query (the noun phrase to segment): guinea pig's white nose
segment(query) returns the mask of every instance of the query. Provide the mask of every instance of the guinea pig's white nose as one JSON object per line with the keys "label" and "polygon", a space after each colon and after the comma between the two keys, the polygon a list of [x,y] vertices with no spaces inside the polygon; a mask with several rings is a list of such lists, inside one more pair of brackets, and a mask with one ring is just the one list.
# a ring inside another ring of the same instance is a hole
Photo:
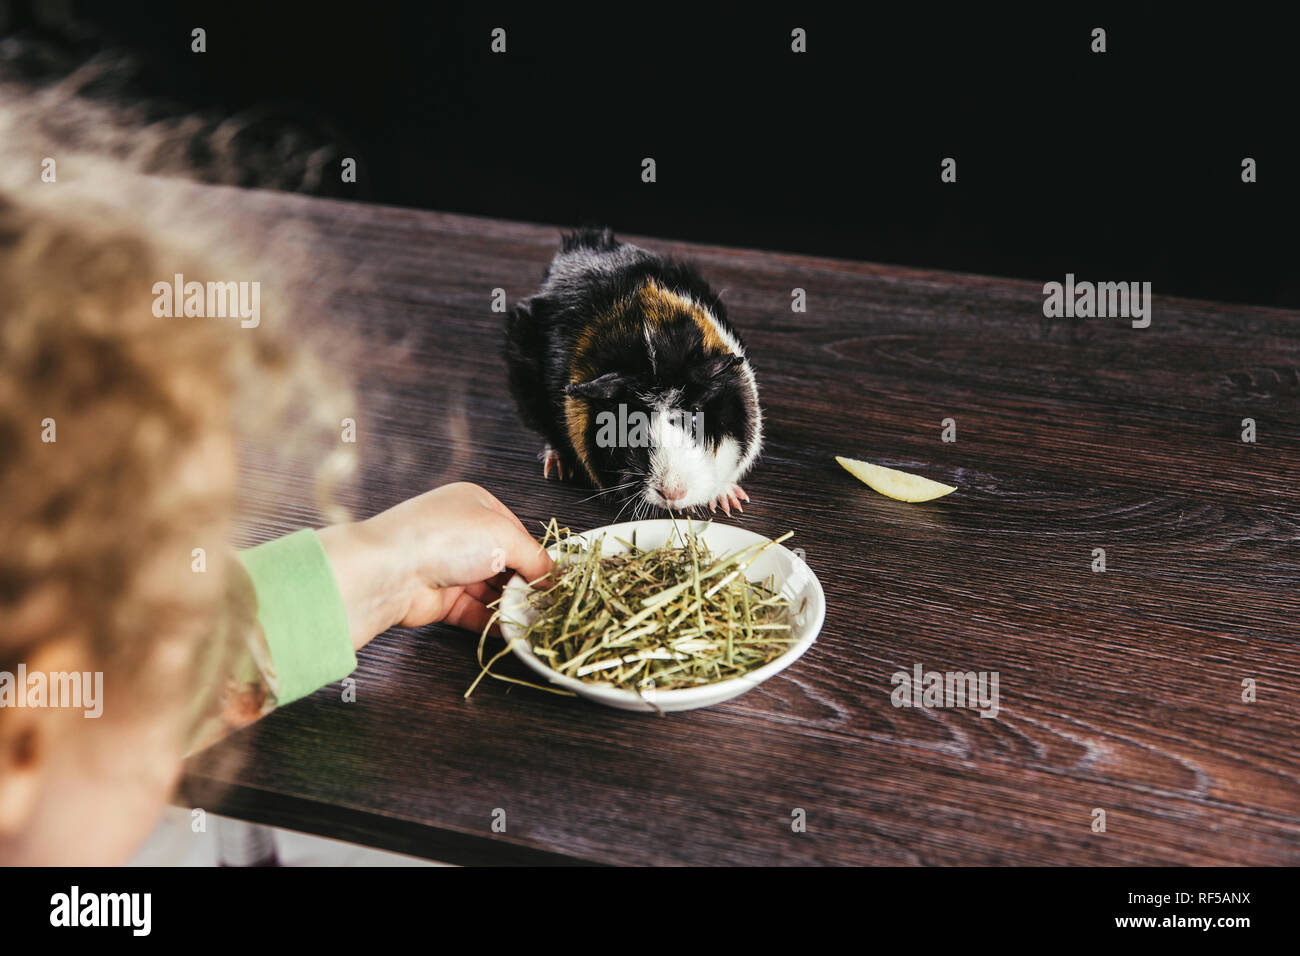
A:
{"label": "guinea pig's white nose", "polygon": [[678,504],[686,498],[687,491],[685,485],[680,483],[674,483],[664,482],[659,484],[658,491],[670,506]]}

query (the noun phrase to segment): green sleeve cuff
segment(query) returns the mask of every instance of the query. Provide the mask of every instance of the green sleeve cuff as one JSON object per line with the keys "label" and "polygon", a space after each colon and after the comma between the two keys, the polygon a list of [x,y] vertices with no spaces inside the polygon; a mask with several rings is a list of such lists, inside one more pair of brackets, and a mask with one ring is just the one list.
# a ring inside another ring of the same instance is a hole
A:
{"label": "green sleeve cuff", "polygon": [[346,610],[325,551],[313,530],[305,529],[244,551],[239,555],[253,584],[257,601],[257,618],[265,634],[277,677],[277,697],[279,705],[290,703],[351,673],[357,666]]}

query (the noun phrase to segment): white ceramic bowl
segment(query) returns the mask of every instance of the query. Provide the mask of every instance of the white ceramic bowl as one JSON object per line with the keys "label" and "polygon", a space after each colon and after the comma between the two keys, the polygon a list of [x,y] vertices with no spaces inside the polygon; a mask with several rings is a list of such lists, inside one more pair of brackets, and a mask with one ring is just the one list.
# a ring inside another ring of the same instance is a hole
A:
{"label": "white ceramic bowl", "polygon": [[[783,655],[744,676],[697,687],[644,691],[644,697],[631,690],[598,685],[560,674],[535,656],[521,635],[537,612],[527,604],[528,584],[516,574],[503,590],[501,627],[515,654],[530,668],[551,683],[574,692],[583,697],[619,709],[648,712],[688,710],[717,704],[746,692],[791,665],[815,642],[825,619],[825,594],[815,575],[802,559],[780,544],[766,550],[746,571],[750,580],[762,580],[773,574],[775,586],[797,610],[805,599],[807,603],[792,620],[794,643]],[[628,549],[615,539],[631,540],[635,530],[637,547],[646,548],[665,545],[673,536],[673,522],[669,518],[620,523],[594,529],[577,535],[591,543],[603,533],[602,554],[620,553]],[[770,539],[739,527],[710,523],[692,525],[715,555],[722,556]]]}

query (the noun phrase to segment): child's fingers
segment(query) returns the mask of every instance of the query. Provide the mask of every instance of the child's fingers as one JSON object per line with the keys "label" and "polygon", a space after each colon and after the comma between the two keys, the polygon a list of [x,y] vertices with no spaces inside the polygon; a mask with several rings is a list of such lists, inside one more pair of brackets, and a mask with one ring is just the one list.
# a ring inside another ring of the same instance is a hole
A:
{"label": "child's fingers", "polygon": [[514,577],[516,572],[513,569],[508,568],[489,578],[485,582],[495,589],[498,593],[503,590],[510,580]]}
{"label": "child's fingers", "polygon": [[[527,582],[548,575],[554,563],[549,554],[541,547],[539,542],[530,536],[519,526],[517,530],[512,528],[508,533],[504,557],[506,566],[515,569]],[[499,573],[501,569],[494,566],[494,572]]]}
{"label": "child's fingers", "polygon": [[[484,603],[466,589],[456,597],[443,620],[447,624],[473,632],[481,633],[494,613],[486,607]],[[500,636],[499,628],[495,623],[489,632],[495,636]]]}
{"label": "child's fingers", "polygon": [[[500,598],[502,594],[501,586],[494,583],[496,578],[486,581],[473,583],[465,587],[465,591],[477,600],[486,605]],[[510,571],[505,573],[512,577],[514,572]]]}
{"label": "child's fingers", "polygon": [[492,510],[506,518],[510,521],[517,527],[518,531],[526,535],[528,534],[522,523],[515,514],[489,491],[485,489],[481,489],[486,497],[487,504]]}

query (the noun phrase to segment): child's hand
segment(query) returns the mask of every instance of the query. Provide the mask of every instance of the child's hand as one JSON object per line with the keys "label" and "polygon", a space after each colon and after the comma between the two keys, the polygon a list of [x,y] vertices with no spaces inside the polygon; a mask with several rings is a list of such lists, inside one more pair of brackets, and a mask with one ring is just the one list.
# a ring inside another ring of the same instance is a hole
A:
{"label": "child's hand", "polygon": [[359,648],[375,636],[395,625],[415,627],[439,621],[475,631],[482,630],[492,613],[485,605],[495,600],[515,570],[530,582],[547,574],[553,565],[549,556],[509,510],[489,492],[473,483],[461,482],[441,487],[406,501],[363,522],[321,528],[317,533],[331,564],[348,613],[354,648]]}

